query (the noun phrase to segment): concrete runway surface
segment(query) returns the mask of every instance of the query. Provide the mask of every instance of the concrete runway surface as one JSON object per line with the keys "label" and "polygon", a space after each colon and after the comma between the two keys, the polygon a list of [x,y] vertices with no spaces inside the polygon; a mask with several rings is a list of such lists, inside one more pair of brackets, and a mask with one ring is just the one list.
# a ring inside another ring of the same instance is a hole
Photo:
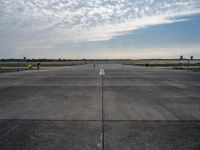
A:
{"label": "concrete runway surface", "polygon": [[98,64],[94,70],[93,65],[52,68],[36,71],[30,71],[0,74],[0,150],[200,150],[200,72],[195,72],[183,70],[177,70],[158,68],[152,68],[128,66],[113,64]]}

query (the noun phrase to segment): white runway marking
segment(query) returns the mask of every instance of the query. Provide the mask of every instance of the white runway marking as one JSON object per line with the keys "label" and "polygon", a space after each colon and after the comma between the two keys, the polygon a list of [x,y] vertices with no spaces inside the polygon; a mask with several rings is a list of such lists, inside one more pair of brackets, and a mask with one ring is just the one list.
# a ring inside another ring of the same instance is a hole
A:
{"label": "white runway marking", "polygon": [[106,74],[105,73],[104,69],[100,69],[99,75],[101,76]]}

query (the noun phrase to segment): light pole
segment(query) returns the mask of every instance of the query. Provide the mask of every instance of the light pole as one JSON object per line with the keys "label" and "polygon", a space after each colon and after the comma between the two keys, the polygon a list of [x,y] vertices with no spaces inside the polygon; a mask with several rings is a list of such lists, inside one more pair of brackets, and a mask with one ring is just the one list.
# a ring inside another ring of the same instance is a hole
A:
{"label": "light pole", "polygon": [[191,69],[190,68],[190,60],[193,60],[193,56],[189,56],[191,57],[187,59],[187,70]]}
{"label": "light pole", "polygon": [[191,59],[187,59],[187,70],[189,70],[189,60]]}
{"label": "light pole", "polygon": [[17,64],[18,62],[18,68],[17,70],[19,73],[20,69],[20,59],[19,58]]}

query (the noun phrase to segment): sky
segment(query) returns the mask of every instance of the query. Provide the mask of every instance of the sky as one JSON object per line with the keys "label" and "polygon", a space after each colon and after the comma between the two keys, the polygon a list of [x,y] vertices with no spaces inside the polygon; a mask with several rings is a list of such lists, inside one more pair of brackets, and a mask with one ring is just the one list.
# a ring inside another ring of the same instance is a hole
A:
{"label": "sky", "polygon": [[0,58],[20,58],[24,57],[33,58],[53,58],[80,59],[84,58],[89,59],[107,59],[111,58],[116,59],[120,58],[130,59],[177,58],[181,55],[188,57],[192,55],[196,58],[200,58],[200,0],[83,0],[0,0]]}

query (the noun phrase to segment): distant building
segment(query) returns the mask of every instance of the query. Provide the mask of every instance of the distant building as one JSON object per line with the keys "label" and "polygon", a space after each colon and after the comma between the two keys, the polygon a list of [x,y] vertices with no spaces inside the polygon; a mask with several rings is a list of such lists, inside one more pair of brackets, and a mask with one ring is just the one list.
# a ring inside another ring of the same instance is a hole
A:
{"label": "distant building", "polygon": [[183,60],[183,56],[180,56],[180,60]]}
{"label": "distant building", "polygon": [[190,56],[190,60],[193,60],[193,56]]}

